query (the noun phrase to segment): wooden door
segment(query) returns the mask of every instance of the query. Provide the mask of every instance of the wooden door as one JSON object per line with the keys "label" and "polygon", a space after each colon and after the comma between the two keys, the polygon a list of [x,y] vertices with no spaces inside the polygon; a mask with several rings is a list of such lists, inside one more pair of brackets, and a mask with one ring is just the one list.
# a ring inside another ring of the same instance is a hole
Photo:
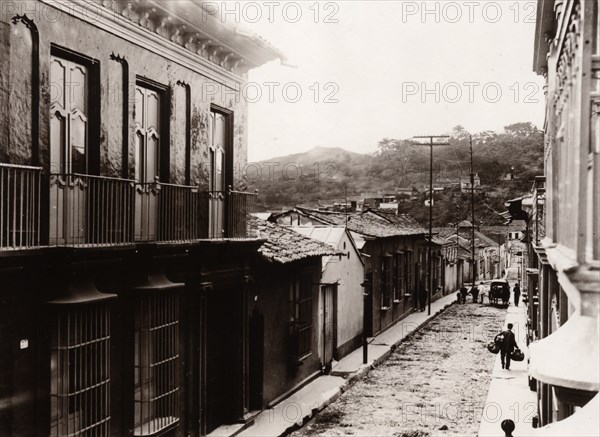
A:
{"label": "wooden door", "polygon": [[226,184],[225,173],[227,130],[227,116],[218,112],[211,111],[209,126],[209,135],[211,140],[210,155],[209,204],[209,238],[225,238],[225,219]]}
{"label": "wooden door", "polygon": [[86,203],[85,180],[76,174],[87,174],[88,168],[88,69],[83,65],[55,56],[51,56],[50,76],[51,88],[50,133],[50,171],[52,175],[50,181],[50,244],[80,244],[84,242],[86,226]]}
{"label": "wooden door", "polygon": [[136,86],[135,111],[134,116],[136,137],[134,147],[134,158],[136,187],[135,236],[135,241],[155,241],[158,227],[158,200],[159,190],[158,179],[160,168],[160,116],[161,98],[160,93],[138,84]]}
{"label": "wooden door", "polygon": [[264,315],[258,309],[254,309],[249,320],[249,387],[249,404],[250,410],[262,410],[263,396],[264,362]]}

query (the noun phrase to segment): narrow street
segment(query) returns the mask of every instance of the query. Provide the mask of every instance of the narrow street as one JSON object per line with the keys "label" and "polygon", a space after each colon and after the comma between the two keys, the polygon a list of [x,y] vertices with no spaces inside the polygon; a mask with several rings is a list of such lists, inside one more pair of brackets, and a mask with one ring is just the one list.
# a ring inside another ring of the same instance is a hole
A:
{"label": "narrow street", "polygon": [[496,356],[487,352],[486,345],[502,327],[506,314],[506,310],[470,302],[464,305],[455,304],[396,349],[389,358],[346,392],[302,428],[294,432],[292,436],[335,435],[380,435],[406,437],[445,435],[476,436],[478,431]]}

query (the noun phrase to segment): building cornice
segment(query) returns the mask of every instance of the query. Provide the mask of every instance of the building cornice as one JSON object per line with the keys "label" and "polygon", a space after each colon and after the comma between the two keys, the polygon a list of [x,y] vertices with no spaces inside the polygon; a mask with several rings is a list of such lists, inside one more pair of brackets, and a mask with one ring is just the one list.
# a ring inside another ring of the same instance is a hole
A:
{"label": "building cornice", "polygon": [[[250,38],[236,35],[233,28],[215,22],[216,18],[204,12],[201,5],[196,2],[161,2],[150,0],[142,0],[135,2],[108,0],[66,0],[62,2],[51,0],[39,0],[45,4],[121,38],[212,79],[216,80],[226,86],[237,89],[244,80],[248,70],[278,57],[278,52],[265,42],[260,45]],[[213,22],[200,27],[198,23],[204,20]],[[188,10],[186,17],[182,17],[184,5]],[[228,38],[236,44],[223,42],[224,37]],[[197,15],[195,23],[190,17]],[[178,5],[179,9],[173,9],[174,4]],[[218,30],[221,34],[215,35]]]}

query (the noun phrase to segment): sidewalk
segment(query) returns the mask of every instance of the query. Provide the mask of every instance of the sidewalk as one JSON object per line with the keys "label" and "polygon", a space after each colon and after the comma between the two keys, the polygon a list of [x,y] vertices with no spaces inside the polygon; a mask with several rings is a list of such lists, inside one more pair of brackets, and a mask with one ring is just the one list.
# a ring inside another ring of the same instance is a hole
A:
{"label": "sidewalk", "polygon": [[504,433],[501,428],[501,422],[505,419],[510,419],[514,421],[516,426],[512,436],[529,436],[533,434],[532,419],[537,413],[537,404],[536,393],[530,390],[528,384],[528,374],[527,363],[529,354],[526,344],[527,329],[526,324],[527,318],[525,305],[521,302],[517,308],[512,303],[512,292],[511,295],[511,303],[507,310],[507,314],[504,327],[509,323],[513,323],[513,329],[519,348],[526,354],[523,362],[511,362],[510,370],[501,369],[500,353],[498,354],[494,367],[487,399],[484,407],[478,437],[504,437]]}
{"label": "sidewalk", "polygon": [[293,427],[302,424],[316,413],[334,401],[356,381],[367,373],[372,366],[376,365],[387,358],[398,344],[452,304],[456,299],[456,293],[452,293],[439,299],[431,304],[431,316],[427,316],[427,311],[412,313],[387,330],[371,339],[368,346],[368,364],[362,364],[362,348],[357,349],[338,362],[332,370],[330,375],[324,375],[317,378],[289,397],[270,409],[264,411],[257,416],[254,424],[237,435],[250,437],[269,436],[280,436]]}

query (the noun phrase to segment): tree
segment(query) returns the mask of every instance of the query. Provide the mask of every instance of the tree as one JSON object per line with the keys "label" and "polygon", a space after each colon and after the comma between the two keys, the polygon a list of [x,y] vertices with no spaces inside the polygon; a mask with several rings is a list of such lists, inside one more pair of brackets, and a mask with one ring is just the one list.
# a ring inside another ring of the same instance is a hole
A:
{"label": "tree", "polygon": [[522,122],[518,123],[515,123],[504,127],[505,133],[512,136],[517,137],[529,137],[539,132],[536,126],[529,122]]}

